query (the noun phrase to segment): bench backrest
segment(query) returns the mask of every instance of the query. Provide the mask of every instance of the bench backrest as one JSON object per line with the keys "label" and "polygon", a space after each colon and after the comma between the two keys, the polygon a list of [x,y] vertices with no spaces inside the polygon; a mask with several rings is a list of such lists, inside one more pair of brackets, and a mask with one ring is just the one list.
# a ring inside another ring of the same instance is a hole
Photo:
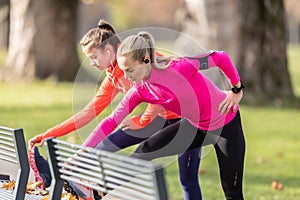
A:
{"label": "bench backrest", "polygon": [[0,159],[6,162],[11,163],[18,165],[18,172],[16,178],[15,184],[15,188],[12,194],[7,192],[0,191],[1,198],[10,199],[22,200],[25,199],[26,188],[30,170],[27,153],[23,130],[24,129],[14,129],[0,126]]}
{"label": "bench backrest", "polygon": [[119,199],[138,200],[164,200],[168,199],[163,169],[161,165],[155,164],[150,162],[113,153],[89,148],[52,138],[47,141],[48,153],[52,178],[51,189],[49,199],[60,199],[64,181],[66,180],[83,185],[108,194]]}

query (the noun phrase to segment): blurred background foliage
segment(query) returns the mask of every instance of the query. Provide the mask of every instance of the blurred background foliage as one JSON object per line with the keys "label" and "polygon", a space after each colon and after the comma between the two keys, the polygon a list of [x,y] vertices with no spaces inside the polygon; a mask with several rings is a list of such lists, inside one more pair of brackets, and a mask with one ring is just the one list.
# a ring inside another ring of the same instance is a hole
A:
{"label": "blurred background foliage", "polygon": [[[298,101],[291,81],[286,52],[288,45],[297,45],[300,39],[299,16],[299,2],[294,0],[278,0],[274,1],[268,0],[259,1],[217,0],[208,1],[204,0],[167,0],[163,1],[155,0],[150,2],[145,0],[70,0],[66,1],[54,0],[25,0],[21,2],[16,0],[0,0],[0,7],[0,50],[1,65],[0,80],[4,82],[30,82],[34,80],[74,81],[82,63],[81,48],[77,48],[79,40],[89,29],[97,27],[98,19],[105,19],[114,25],[119,33],[140,27],[154,27],[167,29],[178,34],[156,34],[155,39],[174,52],[174,47],[179,50],[182,55],[189,55],[198,53],[204,50],[214,49],[227,51],[238,69],[243,82],[247,87],[247,95],[244,102],[252,104],[285,104],[292,101]],[[90,79],[87,72],[86,80]]]}

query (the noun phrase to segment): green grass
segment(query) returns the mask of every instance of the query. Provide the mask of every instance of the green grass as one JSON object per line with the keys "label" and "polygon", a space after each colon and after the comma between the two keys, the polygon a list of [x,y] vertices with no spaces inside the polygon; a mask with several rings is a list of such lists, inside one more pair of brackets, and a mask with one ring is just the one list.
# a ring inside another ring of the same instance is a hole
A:
{"label": "green grass", "polygon": [[[245,165],[244,186],[245,199],[258,200],[281,200],[285,199],[290,200],[295,200],[299,198],[300,194],[300,176],[297,170],[300,165],[300,125],[299,121],[300,117],[300,112],[299,108],[284,108],[262,107],[257,108],[244,105],[241,105],[241,111],[244,129],[247,145]],[[95,94],[96,86],[92,85],[75,85],[71,83],[67,83],[39,82],[37,81],[31,84],[8,84],[0,83],[0,110],[1,114],[0,121],[0,125],[24,128],[26,140],[42,132],[64,120],[86,104],[91,97]],[[216,157],[213,149],[207,147],[204,151],[209,153],[201,160],[201,168],[205,170],[205,173],[200,175],[200,181],[204,200],[215,200],[224,199],[220,186]],[[183,196],[179,182],[178,174],[177,161],[165,167],[170,200],[182,200]],[[300,96],[300,75],[299,62],[297,57],[300,53],[300,47],[290,47],[288,53],[288,57],[294,90],[298,97]],[[80,143],[102,118],[112,111],[110,106],[94,121],[82,130],[75,132],[63,137],[62,139],[72,142]],[[273,179],[279,180],[284,186],[283,190],[274,190],[271,186]],[[44,147],[41,152],[46,155]],[[112,107],[117,106],[114,102]]]}

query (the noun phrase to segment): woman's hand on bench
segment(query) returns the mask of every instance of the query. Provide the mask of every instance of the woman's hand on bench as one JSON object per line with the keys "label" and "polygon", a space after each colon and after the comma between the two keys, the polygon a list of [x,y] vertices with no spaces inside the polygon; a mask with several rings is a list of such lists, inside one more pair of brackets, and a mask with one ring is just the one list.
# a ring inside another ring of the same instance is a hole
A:
{"label": "woman's hand on bench", "polygon": [[41,148],[44,144],[44,140],[43,140],[39,142],[37,141],[36,137],[31,138],[28,142],[28,150],[30,151],[33,147],[34,145],[38,143],[40,147],[41,145]]}

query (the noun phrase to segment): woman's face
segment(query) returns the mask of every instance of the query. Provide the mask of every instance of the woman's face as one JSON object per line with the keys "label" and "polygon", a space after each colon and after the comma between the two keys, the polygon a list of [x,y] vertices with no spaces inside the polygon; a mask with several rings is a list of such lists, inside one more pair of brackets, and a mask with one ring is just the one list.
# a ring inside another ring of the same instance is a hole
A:
{"label": "woman's face", "polygon": [[106,70],[109,65],[111,65],[111,59],[110,50],[105,50],[94,48],[89,52],[84,52],[86,56],[87,57],[89,58],[91,66],[95,67],[100,70]]}
{"label": "woman's face", "polygon": [[146,79],[148,78],[151,72],[151,64],[146,64],[143,62],[137,61],[132,59],[131,56],[122,56],[118,58],[118,64],[121,70],[123,70],[124,74],[124,77],[128,79],[137,83],[139,83],[141,80]]}

